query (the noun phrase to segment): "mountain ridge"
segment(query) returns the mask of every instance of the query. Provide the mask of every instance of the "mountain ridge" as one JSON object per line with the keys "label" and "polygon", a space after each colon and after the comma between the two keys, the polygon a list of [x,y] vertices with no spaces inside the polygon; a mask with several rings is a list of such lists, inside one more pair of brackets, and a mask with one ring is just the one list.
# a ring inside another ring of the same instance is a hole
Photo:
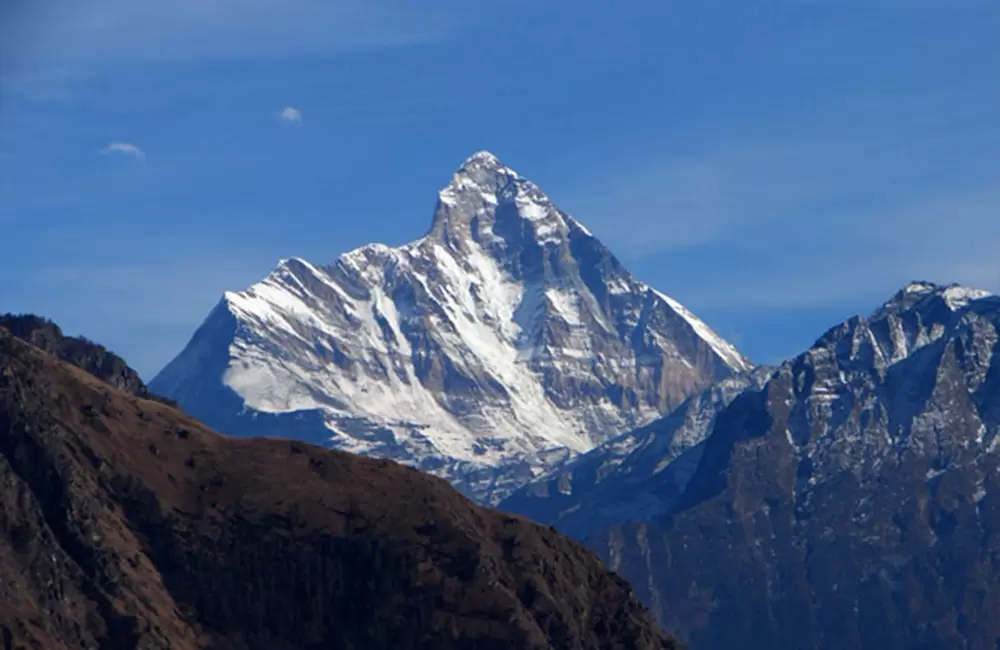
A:
{"label": "mountain ridge", "polygon": [[[544,527],[472,504],[443,481],[389,461],[364,458],[281,439],[232,439],[219,435],[175,408],[131,394],[0,329],[0,540],[0,636],[5,648],[80,648],[295,650],[326,648],[497,650],[516,646],[538,650],[669,650],[677,645],[659,630],[625,584],[579,544]],[[80,360],[101,353],[96,347]]]}
{"label": "mountain ridge", "polygon": [[469,157],[439,194],[431,227],[423,238],[395,248],[373,243],[341,255],[332,265],[318,266],[298,258],[285,259],[265,280],[242,292],[228,292],[177,357],[150,384],[220,430],[239,435],[284,432],[353,452],[397,459],[447,478],[467,494],[491,504],[547,468],[622,432],[656,419],[714,381],[751,367],[746,359],[679,303],[636,279],[584,226],[558,208],[538,187],[485,151]]}
{"label": "mountain ridge", "polygon": [[124,391],[146,399],[152,399],[175,405],[170,401],[153,394],[137,373],[121,358],[106,348],[83,337],[68,337],[53,321],[30,314],[9,314],[0,314],[0,326],[18,338],[88,372],[94,376]]}
{"label": "mountain ridge", "polygon": [[721,650],[750,638],[768,648],[865,649],[953,648],[994,650],[1000,631],[994,613],[1000,605],[994,585],[1000,580],[1000,333],[1000,297],[957,285],[910,283],[867,317],[856,316],[828,329],[808,350],[776,367],[762,384],[749,386],[708,417],[712,430],[702,433],[702,451],[682,493],[652,493],[645,512],[623,509],[623,518],[601,529],[583,531],[590,546],[635,587],[660,620],[697,650]]}
{"label": "mountain ridge", "polygon": [[604,443],[586,453],[565,462],[548,473],[516,490],[497,505],[500,510],[519,514],[554,526],[563,533],[582,540],[614,523],[630,520],[647,520],[668,512],[685,490],[701,459],[706,439],[710,434],[719,413],[744,391],[752,386],[761,387],[776,368],[761,366],[752,371],[734,375],[710,386],[699,394],[690,398],[668,415]]}

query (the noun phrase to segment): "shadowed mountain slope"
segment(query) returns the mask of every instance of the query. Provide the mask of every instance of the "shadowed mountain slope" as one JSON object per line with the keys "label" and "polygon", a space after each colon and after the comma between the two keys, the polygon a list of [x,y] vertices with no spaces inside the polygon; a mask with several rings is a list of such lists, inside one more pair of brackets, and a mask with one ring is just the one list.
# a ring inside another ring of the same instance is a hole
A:
{"label": "shadowed mountain slope", "polygon": [[749,386],[715,414],[695,471],[679,497],[670,491],[648,519],[625,509],[616,525],[590,534],[589,541],[632,585],[665,625],[697,650],[719,650],[735,646],[786,650],[996,650],[1000,645],[1000,397],[1000,299],[981,290],[913,282],[867,318],[855,317],[829,330],[808,350],[774,370],[763,385]]}
{"label": "shadowed mountain slope", "polygon": [[4,648],[230,648],[234,649],[527,648],[673,648],[625,584],[580,545],[544,527],[474,505],[442,481],[388,461],[367,459],[281,439],[227,439],[169,406],[126,393],[0,329],[0,637]]}
{"label": "shadowed mountain slope", "polygon": [[0,314],[0,327],[5,328],[13,335],[47,352],[60,359],[78,367],[107,383],[127,393],[172,404],[172,401],[153,395],[139,376],[124,360],[100,345],[81,337],[67,337],[56,324],[46,319],[33,315]]}

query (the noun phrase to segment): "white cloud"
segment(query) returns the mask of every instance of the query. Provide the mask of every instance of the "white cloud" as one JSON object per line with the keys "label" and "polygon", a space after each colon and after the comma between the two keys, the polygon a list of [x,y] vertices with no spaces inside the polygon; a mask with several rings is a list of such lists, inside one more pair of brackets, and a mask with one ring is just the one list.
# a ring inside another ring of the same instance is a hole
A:
{"label": "white cloud", "polygon": [[292,124],[298,125],[302,124],[302,116],[301,111],[293,107],[287,107],[278,113],[278,117],[281,121]]}
{"label": "white cloud", "polygon": [[115,142],[117,143],[111,143],[101,150],[100,154],[119,153],[130,155],[140,162],[146,162],[146,156],[145,152],[135,145],[130,143]]}

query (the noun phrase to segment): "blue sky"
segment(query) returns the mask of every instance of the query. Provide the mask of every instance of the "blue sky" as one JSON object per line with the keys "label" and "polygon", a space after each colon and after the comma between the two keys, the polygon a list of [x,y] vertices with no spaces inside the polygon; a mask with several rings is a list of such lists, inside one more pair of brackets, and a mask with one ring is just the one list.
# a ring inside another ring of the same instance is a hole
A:
{"label": "blue sky", "polygon": [[243,288],[264,276],[279,258],[298,256],[322,263],[371,240],[397,245],[421,236],[429,225],[436,193],[466,156],[484,148],[539,184],[558,204],[592,229],[638,276],[682,301],[758,362],[776,361],[807,346],[829,326],[855,313],[868,313],[908,280],[954,281],[1000,291],[1000,4],[993,0],[634,1],[441,0],[425,4],[398,0],[4,0],[0,13],[0,311],[34,311],[114,348],[149,378],[179,349],[225,290]]}

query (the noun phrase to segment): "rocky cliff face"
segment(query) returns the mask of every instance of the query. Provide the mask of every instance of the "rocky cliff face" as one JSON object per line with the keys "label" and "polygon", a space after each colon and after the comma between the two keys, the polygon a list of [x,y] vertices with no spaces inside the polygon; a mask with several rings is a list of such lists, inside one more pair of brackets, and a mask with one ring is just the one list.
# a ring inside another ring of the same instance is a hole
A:
{"label": "rocky cliff face", "polygon": [[486,152],[467,160],[439,194],[432,228],[425,237],[397,249],[375,244],[347,253],[330,266],[318,266],[299,259],[285,260],[268,278],[243,292],[227,293],[184,350],[152,381],[153,390],[179,401],[188,411],[226,433],[282,435],[315,441],[357,453],[394,459],[445,477],[469,495],[491,504],[547,469],[606,440],[658,418],[710,384],[751,366],[739,353],[681,305],[637,280],[578,222],[558,209],[540,189]]}
{"label": "rocky cliff face", "polygon": [[774,369],[760,366],[752,371],[731,376],[690,398],[669,415],[604,443],[586,454],[571,459],[539,479],[520,488],[497,505],[500,510],[519,514],[554,526],[562,532],[582,540],[608,526],[624,521],[649,520],[668,512],[685,489],[703,454],[705,440],[712,431],[718,414],[746,389],[762,386]]}
{"label": "rocky cliff face", "polygon": [[619,523],[591,536],[589,540],[638,591],[666,626],[674,625],[696,650],[718,650],[751,638],[762,648],[886,649],[941,648],[996,650],[1000,627],[1000,463],[1000,298],[960,287],[914,283],[903,290],[869,318],[854,318],[830,330],[808,351],[778,368],[762,387],[748,387],[718,414],[696,469],[683,494],[658,516]]}
{"label": "rocky cliff face", "polygon": [[128,394],[0,330],[0,636],[4,648],[252,649],[547,648],[672,648],[626,585],[580,545],[542,527],[473,505],[442,481],[398,465],[277,439],[236,440],[224,438],[167,405]]}

